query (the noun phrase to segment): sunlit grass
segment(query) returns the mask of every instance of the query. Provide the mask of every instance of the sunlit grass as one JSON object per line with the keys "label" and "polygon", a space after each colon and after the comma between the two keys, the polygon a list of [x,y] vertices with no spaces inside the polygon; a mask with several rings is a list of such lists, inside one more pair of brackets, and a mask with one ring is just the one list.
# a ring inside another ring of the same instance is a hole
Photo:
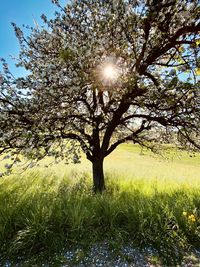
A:
{"label": "sunlit grass", "polygon": [[175,151],[170,150],[171,155],[168,159],[155,156],[146,150],[141,153],[140,148],[129,144],[122,146],[105,161],[107,191],[102,195],[93,195],[92,190],[91,165],[84,159],[81,165],[66,165],[62,162],[55,166],[48,168],[43,166],[47,164],[48,158],[38,167],[0,179],[0,255],[16,260],[18,256],[31,257],[35,255],[44,255],[48,257],[54,253],[73,245],[86,246],[93,243],[111,239],[118,244],[125,242],[132,243],[138,246],[152,246],[159,250],[161,257],[167,262],[180,259],[183,251],[190,246],[200,246],[200,197],[199,193],[200,183],[200,156],[190,157],[185,151],[176,155]]}
{"label": "sunlit grass", "polygon": [[[142,178],[147,180],[154,179],[162,181],[177,183],[186,183],[192,186],[198,185],[200,182],[200,153],[194,155],[185,151],[182,151],[170,148],[163,152],[161,156],[154,154],[146,149],[142,150],[139,146],[130,144],[123,144],[104,160],[105,172],[112,173],[113,176],[119,173],[129,180],[134,178],[138,179]],[[53,173],[59,176],[64,176],[68,174],[73,170],[83,172],[91,172],[92,170],[91,163],[83,156],[80,164],[64,164],[64,162],[47,167],[52,160],[51,158],[47,158],[38,163],[41,165],[31,169],[32,170]],[[6,161],[0,161],[0,172],[3,167]]]}

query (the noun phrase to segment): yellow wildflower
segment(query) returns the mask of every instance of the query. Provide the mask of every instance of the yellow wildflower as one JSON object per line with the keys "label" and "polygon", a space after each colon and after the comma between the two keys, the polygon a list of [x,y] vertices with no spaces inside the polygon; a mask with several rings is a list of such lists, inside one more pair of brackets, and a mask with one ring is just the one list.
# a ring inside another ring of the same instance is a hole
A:
{"label": "yellow wildflower", "polygon": [[182,214],[184,215],[182,216],[187,216],[187,212],[184,211]]}
{"label": "yellow wildflower", "polygon": [[196,40],[196,46],[199,46],[200,44],[200,39]]}
{"label": "yellow wildflower", "polygon": [[196,75],[198,75],[199,77],[200,73],[200,68],[196,68],[195,71]]}
{"label": "yellow wildflower", "polygon": [[192,214],[189,216],[188,215],[188,220],[191,220],[189,221],[195,222],[196,220],[195,216]]}

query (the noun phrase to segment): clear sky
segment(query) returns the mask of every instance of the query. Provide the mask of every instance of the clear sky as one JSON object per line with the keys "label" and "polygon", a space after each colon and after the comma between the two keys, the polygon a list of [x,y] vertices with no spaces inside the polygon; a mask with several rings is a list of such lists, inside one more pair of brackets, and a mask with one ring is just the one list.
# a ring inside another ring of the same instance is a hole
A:
{"label": "clear sky", "polygon": [[[19,48],[18,41],[16,37],[13,29],[10,22],[15,22],[19,26],[25,25],[34,26],[34,18],[41,25],[40,15],[44,13],[48,18],[53,16],[56,9],[55,5],[51,4],[51,0],[2,0],[0,4],[0,58],[5,58],[9,64],[9,67],[15,76],[20,76],[24,74],[23,70],[15,67],[14,61],[10,59],[10,55],[17,57],[19,52]],[[59,2],[63,3],[62,4],[67,2],[67,0],[63,0]]]}

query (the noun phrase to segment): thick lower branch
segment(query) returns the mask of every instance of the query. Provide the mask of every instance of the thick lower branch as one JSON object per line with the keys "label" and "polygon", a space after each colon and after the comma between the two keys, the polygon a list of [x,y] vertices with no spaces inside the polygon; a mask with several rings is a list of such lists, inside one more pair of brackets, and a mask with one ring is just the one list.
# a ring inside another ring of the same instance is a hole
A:
{"label": "thick lower branch", "polygon": [[141,133],[141,132],[145,130],[149,130],[151,126],[145,126],[144,123],[143,123],[140,128],[131,134],[119,140],[110,146],[110,148],[106,151],[105,156],[107,156],[119,145],[127,141],[133,141],[138,142],[136,141],[137,139],[137,135]]}

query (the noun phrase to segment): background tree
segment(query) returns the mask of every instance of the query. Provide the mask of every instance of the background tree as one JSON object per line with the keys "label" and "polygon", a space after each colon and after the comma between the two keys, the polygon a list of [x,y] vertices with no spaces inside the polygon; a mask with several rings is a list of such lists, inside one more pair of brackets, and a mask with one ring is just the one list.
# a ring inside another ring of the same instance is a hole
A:
{"label": "background tree", "polygon": [[[156,141],[157,137],[151,133],[161,128],[179,135],[179,140],[188,140],[184,144],[192,144],[193,147],[200,148],[198,140],[200,116],[200,92],[199,83],[196,78],[199,65],[199,54],[200,8],[198,0],[166,0],[119,0],[114,1],[80,0],[74,1],[64,7],[60,6],[59,1],[54,1],[61,11],[55,13],[55,18],[48,20],[45,15],[41,16],[44,22],[44,26],[30,29],[30,34],[26,37],[20,28],[13,24],[17,36],[21,45],[21,49],[17,66],[21,66],[28,70],[28,76],[15,79],[9,71],[7,64],[3,59],[4,70],[0,77],[0,140],[1,152],[9,151],[13,154],[22,154],[33,160],[42,158],[48,155],[56,158],[67,159],[72,155],[74,162],[79,162],[80,147],[86,155],[87,159],[92,161],[94,190],[101,191],[105,189],[103,169],[103,160],[120,144],[130,140],[141,145],[149,146]],[[182,74],[188,71],[187,78]]]}

